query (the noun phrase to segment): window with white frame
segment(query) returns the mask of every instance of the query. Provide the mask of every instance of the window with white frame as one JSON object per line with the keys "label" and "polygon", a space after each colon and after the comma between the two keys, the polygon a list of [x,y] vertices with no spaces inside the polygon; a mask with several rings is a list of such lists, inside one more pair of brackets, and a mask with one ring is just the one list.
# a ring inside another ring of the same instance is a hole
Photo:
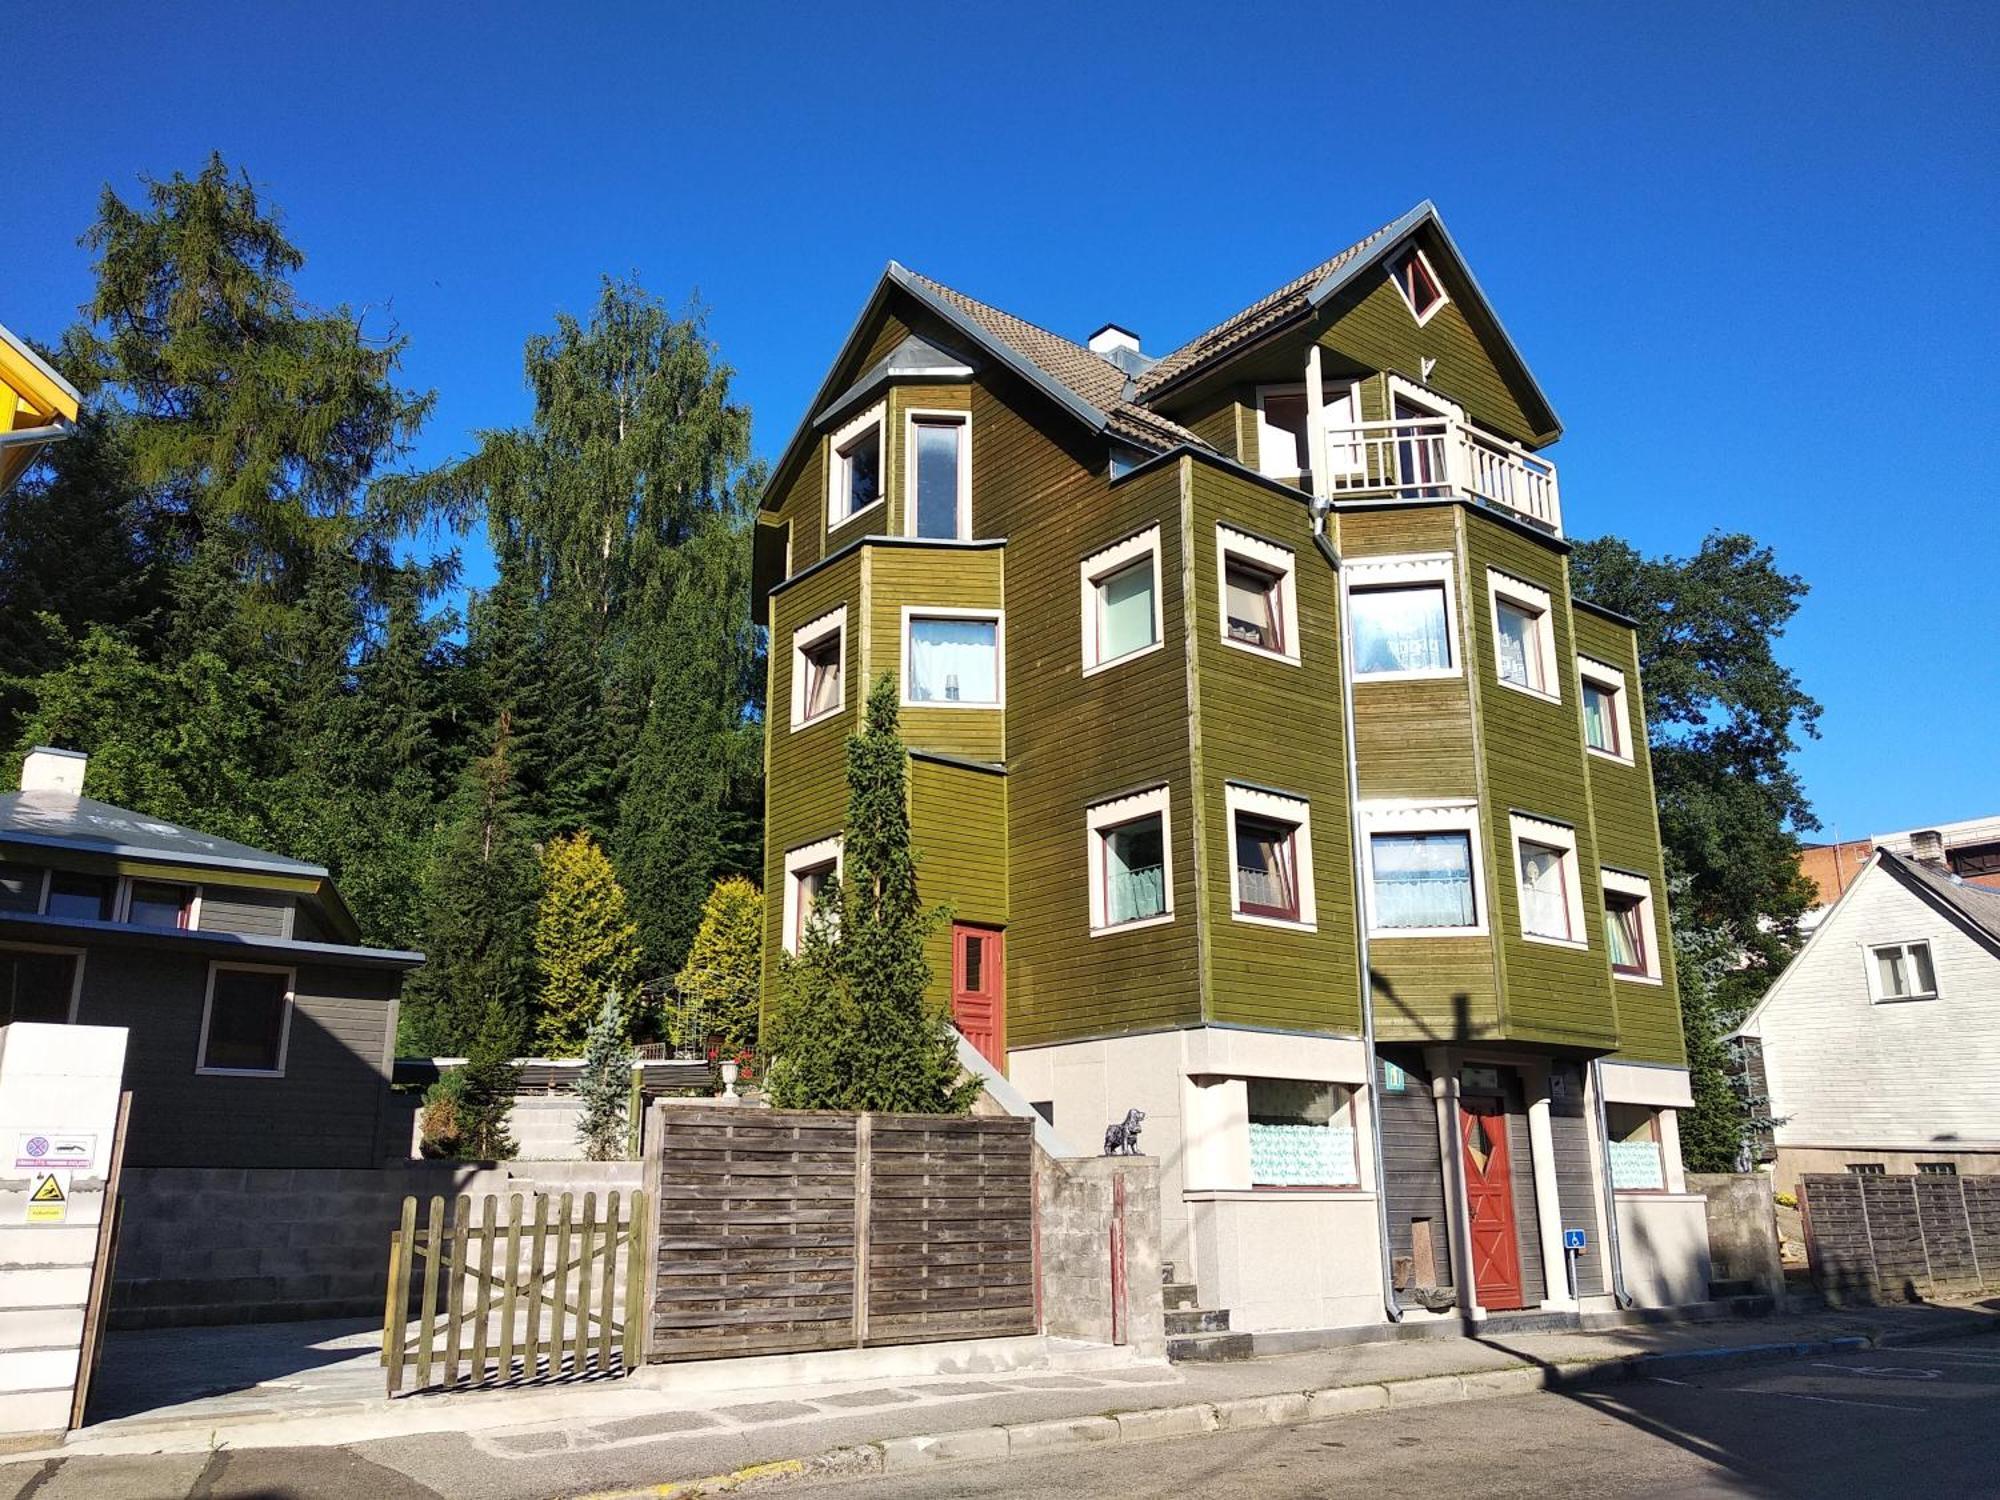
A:
{"label": "window with white frame", "polygon": [[1294,554],[1291,550],[1219,523],[1217,535],[1222,638],[1228,644],[1295,663],[1299,660]]}
{"label": "window with white frame", "polygon": [[1094,936],[1172,920],[1172,883],[1168,792],[1164,786],[1094,805],[1086,810],[1087,850],[1090,885],[1090,925]]}
{"label": "window with white frame", "polygon": [[1473,801],[1455,800],[1441,803],[1364,803],[1357,809],[1366,831],[1367,893],[1370,933],[1382,937],[1470,936],[1486,933],[1486,900],[1477,843],[1478,807]]}
{"label": "window with white frame", "polygon": [[1251,1179],[1253,1186],[1350,1188],[1359,1186],[1353,1089],[1346,1085],[1308,1080],[1253,1078],[1245,1080],[1248,1106]]}
{"label": "window with white frame", "polygon": [[1496,570],[1487,571],[1494,629],[1497,677],[1504,685],[1554,701],[1560,701],[1559,681],[1555,667],[1555,649],[1550,595],[1546,590]]}
{"label": "window with white frame", "polygon": [[1587,748],[1594,753],[1630,764],[1633,760],[1624,675],[1619,669],[1587,657],[1578,657],[1578,668],[1581,704]]}
{"label": "window with white frame", "polygon": [[127,885],[124,920],[129,925],[166,930],[184,930],[195,926],[194,917],[198,888],[191,885],[133,878]]}
{"label": "window with white frame", "polygon": [[923,606],[903,609],[903,705],[952,708],[995,708],[1001,706],[1003,689],[1002,647],[1003,621],[999,611]]}
{"label": "window with white frame", "polygon": [[[1309,397],[1304,383],[1259,386],[1256,397],[1258,469],[1265,476],[1285,483],[1310,484],[1314,460]],[[1361,425],[1360,381],[1343,378],[1329,378],[1322,381],[1321,432],[1335,435],[1326,439],[1327,463],[1337,481],[1365,468],[1365,453],[1352,431]]]}
{"label": "window with white frame", "polygon": [[1644,1106],[1606,1102],[1604,1109],[1613,1190],[1627,1192],[1665,1192],[1667,1184],[1657,1109]]}
{"label": "window with white frame", "polygon": [[16,1022],[69,1023],[74,1014],[84,956],[81,950],[9,944],[0,947],[0,1027]]}
{"label": "window with white frame", "polygon": [[1410,311],[1420,325],[1426,323],[1448,300],[1433,268],[1422,250],[1413,245],[1391,265],[1390,275]]}
{"label": "window with white frame", "polygon": [[1600,869],[1603,892],[1606,942],[1614,975],[1622,979],[1661,981],[1660,957],[1651,882],[1644,877],[1610,869]]}
{"label": "window with white frame", "polygon": [[832,434],[828,470],[828,525],[838,527],[883,499],[884,456],[885,405],[879,403]]}
{"label": "window with white frame", "polygon": [[795,629],[793,640],[791,727],[796,730],[839,713],[844,706],[844,677],[846,609],[843,605]]}
{"label": "window with white frame", "polygon": [[288,968],[217,963],[210,964],[197,1072],[276,1078],[284,1074],[290,1022],[294,1003],[295,972]]}
{"label": "window with white frame", "polygon": [[971,508],[970,415],[965,412],[914,410],[907,413],[906,452],[908,456],[907,532],[914,537],[960,541],[971,537]]}
{"label": "window with white frame", "polygon": [[1891,944],[1870,946],[1867,950],[1869,979],[1872,998],[1876,1003],[1936,999],[1938,991],[1930,943],[1920,940]]}
{"label": "window with white frame", "polygon": [[1355,677],[1385,680],[1434,678],[1458,675],[1459,669],[1454,643],[1457,635],[1451,556],[1445,555],[1352,559],[1343,569],[1351,628]]}
{"label": "window with white frame", "polygon": [[809,927],[831,882],[840,869],[842,861],[842,840],[838,835],[788,850],[785,857],[785,903],[782,920],[781,940],[784,952],[795,955],[799,952],[801,939]]}
{"label": "window with white frame", "polygon": [[1510,814],[1510,826],[1514,848],[1522,936],[1528,940],[1585,947],[1584,912],[1574,827],[1521,814]]}
{"label": "window with white frame", "polygon": [[1086,675],[1160,648],[1163,641],[1163,610],[1161,592],[1160,529],[1155,527],[1084,558],[1080,566],[1083,670]]}
{"label": "window with white frame", "polygon": [[1312,860],[1309,803],[1302,799],[1235,783],[1224,784],[1232,878],[1231,910],[1237,920],[1310,928],[1317,922]]}

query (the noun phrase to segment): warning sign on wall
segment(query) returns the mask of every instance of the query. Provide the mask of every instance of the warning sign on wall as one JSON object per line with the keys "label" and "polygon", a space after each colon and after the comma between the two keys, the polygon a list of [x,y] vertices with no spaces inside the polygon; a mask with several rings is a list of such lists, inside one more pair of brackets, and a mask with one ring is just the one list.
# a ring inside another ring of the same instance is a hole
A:
{"label": "warning sign on wall", "polygon": [[63,1171],[44,1171],[35,1174],[28,1197],[26,1209],[26,1222],[31,1224],[44,1223],[62,1223],[66,1221],[70,1190],[70,1173]]}

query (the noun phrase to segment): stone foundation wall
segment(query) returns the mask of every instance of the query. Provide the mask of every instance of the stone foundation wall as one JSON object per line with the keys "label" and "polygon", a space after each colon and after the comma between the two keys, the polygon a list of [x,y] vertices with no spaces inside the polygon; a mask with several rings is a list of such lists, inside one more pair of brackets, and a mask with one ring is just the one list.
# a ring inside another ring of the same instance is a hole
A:
{"label": "stone foundation wall", "polygon": [[1162,1357],[1166,1346],[1162,1297],[1159,1161],[1148,1157],[1053,1158],[1037,1151],[1037,1177],[1043,1328],[1047,1334],[1109,1344],[1114,1335],[1111,1243],[1117,1179],[1125,1181],[1124,1230],[1124,1341],[1141,1356]]}
{"label": "stone foundation wall", "polygon": [[1769,1174],[1690,1173],[1685,1177],[1690,1191],[1702,1194],[1707,1201],[1707,1224],[1714,1280],[1723,1282],[1736,1281],[1749,1282],[1757,1292],[1776,1297],[1784,1295],[1784,1276],[1777,1233],[1773,1187]]}

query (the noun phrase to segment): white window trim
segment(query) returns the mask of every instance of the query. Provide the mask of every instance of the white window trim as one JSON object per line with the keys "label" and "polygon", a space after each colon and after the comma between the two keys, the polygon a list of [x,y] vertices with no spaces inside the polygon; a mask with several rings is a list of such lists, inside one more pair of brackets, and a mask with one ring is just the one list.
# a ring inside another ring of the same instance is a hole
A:
{"label": "white window trim", "polygon": [[1423,408],[1432,417],[1448,419],[1463,424],[1467,421],[1465,407],[1423,383],[1389,371],[1386,375],[1388,399],[1387,415],[1392,424],[1395,420],[1394,408],[1397,397]]}
{"label": "white window trim", "polygon": [[[1573,826],[1513,812],[1509,817],[1513,875],[1517,892],[1517,924],[1521,938],[1527,942],[1582,951],[1588,948],[1580,864],[1577,852],[1576,833]],[[1525,923],[1526,894],[1522,869],[1522,846],[1525,841],[1561,850],[1568,923],[1572,937],[1566,938],[1528,932]]]}
{"label": "white window trim", "polygon": [[[1387,800],[1357,802],[1355,811],[1364,832],[1365,865],[1363,886],[1371,940],[1415,940],[1488,935],[1490,921],[1479,804],[1473,799]],[[1476,922],[1470,926],[1428,928],[1382,928],[1375,919],[1373,846],[1375,834],[1463,832],[1468,838]]]}
{"label": "white window trim", "polygon": [[[1603,894],[1636,897],[1645,950],[1645,973],[1637,974],[1612,970],[1616,982],[1658,985],[1663,983],[1659,932],[1651,880],[1609,868],[1600,868],[1600,878]],[[1608,956],[1610,945],[1607,935],[1606,946]],[[1608,911],[1605,920],[1610,921]]]}
{"label": "white window trim", "polygon": [[[1162,786],[1089,806],[1086,811],[1086,867],[1088,875],[1090,933],[1093,938],[1136,931],[1169,924],[1174,920],[1173,848],[1168,787]],[[1159,916],[1115,924],[1106,924],[1107,894],[1103,880],[1106,868],[1103,850],[1104,835],[1108,830],[1156,814],[1160,817],[1162,844],[1163,911]]]}
{"label": "white window trim", "polygon": [[142,876],[127,875],[119,877],[114,900],[113,921],[120,925],[129,925],[133,887],[135,883],[171,885],[192,891],[188,905],[188,924],[184,931],[195,931],[199,929],[203,886],[186,881]]}
{"label": "white window trim", "polygon": [[[1913,938],[1894,942],[1862,944],[1871,1004],[1922,1003],[1937,1000],[1942,992],[1937,987],[1937,954],[1929,938]],[[1934,989],[1896,996],[1882,993],[1877,955],[1884,951],[1896,948],[1905,952],[1919,946],[1924,947],[1929,954]]]}
{"label": "white window trim", "polygon": [[80,999],[88,950],[84,948],[8,940],[0,943],[0,951],[22,951],[72,956],[76,960],[73,971],[70,1001],[67,1016],[67,1024],[76,1024],[80,1009]]}
{"label": "white window trim", "polygon": [[974,536],[972,524],[972,420],[970,411],[965,409],[911,408],[904,412],[905,498],[905,536],[917,538],[918,515],[917,511],[919,466],[917,462],[916,429],[919,425],[955,425],[962,429],[957,480],[957,533],[955,538],[934,540],[969,540]]}
{"label": "white window trim", "polygon": [[1618,668],[1595,658],[1579,655],[1576,660],[1579,685],[1578,694],[1580,722],[1583,711],[1582,684],[1588,683],[1610,696],[1612,713],[1621,750],[1609,751],[1589,745],[1586,732],[1585,746],[1587,753],[1602,759],[1630,766],[1635,764],[1631,718],[1628,712],[1625,674]]}
{"label": "white window trim", "polygon": [[844,840],[840,834],[787,850],[784,865],[784,906],[782,916],[781,946],[786,954],[797,955],[801,935],[798,920],[798,888],[800,873],[832,863],[837,878],[844,874]]}
{"label": "white window trim", "polygon": [[[794,629],[793,635],[790,728],[793,732],[840,717],[845,710],[848,673],[846,631],[847,610],[844,604]],[[805,717],[806,695],[806,652],[833,634],[839,635],[841,663],[838,701],[833,707],[811,718]]]}
{"label": "white window trim", "polygon": [[1344,602],[1351,641],[1353,591],[1443,585],[1448,645],[1452,658],[1451,666],[1353,674],[1356,682],[1387,682],[1455,678],[1463,675],[1464,662],[1455,597],[1455,558],[1450,554],[1409,554],[1348,559],[1341,570]]}
{"label": "white window trim", "polygon": [[[281,1078],[285,1076],[288,1057],[289,1034],[296,1005],[296,970],[292,967],[216,960],[210,962],[207,973],[202,1018],[195,1068],[196,1075],[256,1078]],[[287,980],[282,1013],[277,1066],[274,1070],[213,1067],[205,1064],[216,977],[221,971],[283,974]]]}
{"label": "white window trim", "polygon": [[[1297,396],[1308,399],[1309,389],[1305,382],[1276,382],[1257,386],[1255,394],[1255,417],[1258,442],[1258,473],[1282,483],[1300,484],[1310,476],[1295,469],[1271,467],[1266,456],[1274,451],[1270,434],[1281,430],[1270,427],[1265,414],[1266,396]],[[1321,424],[1324,433],[1336,430],[1329,421],[1330,398],[1344,393],[1351,402],[1356,425],[1362,421],[1361,377],[1322,377]],[[1329,469],[1345,478],[1365,469],[1365,451],[1352,442],[1338,444],[1358,461],[1336,466],[1333,461],[1332,444],[1316,444],[1308,430],[1308,454],[1324,446],[1328,453]],[[1308,400],[1307,423],[1311,420]]]}
{"label": "white window trim", "polygon": [[[1296,591],[1296,555],[1290,550],[1219,521],[1217,531],[1218,630],[1225,645],[1265,659],[1300,665]],[[1278,614],[1283,650],[1274,651],[1231,637],[1228,627],[1227,590],[1227,565],[1231,557],[1278,576]]]}
{"label": "white window trim", "polygon": [[[1005,615],[1003,609],[921,605],[904,605],[901,611],[900,649],[900,703],[904,708],[985,711],[989,712],[1004,709],[1006,692]],[[909,649],[911,625],[914,618],[944,618],[990,620],[995,624],[995,700],[989,701],[916,700],[910,697]]]}
{"label": "white window trim", "polygon": [[[1405,253],[1397,255],[1389,266],[1389,278],[1419,327],[1426,325],[1451,299],[1442,277],[1438,275],[1424,250],[1411,243]],[[1405,261],[1412,258],[1421,263],[1438,293],[1438,299],[1428,310],[1420,314],[1404,285],[1403,279],[1398,273]]]}
{"label": "white window trim", "polygon": [[[1086,677],[1138,659],[1165,647],[1161,552],[1161,530],[1157,525],[1084,558],[1080,565],[1082,675]],[[1101,660],[1097,656],[1097,586],[1099,581],[1145,556],[1151,556],[1154,642],[1123,655]]]}
{"label": "white window trim", "polygon": [[[886,502],[889,489],[889,464],[887,406],[885,402],[879,402],[832,433],[828,439],[826,499],[828,532],[842,527]],[[876,500],[853,511],[844,511],[848,491],[846,462],[840,450],[872,424],[878,426],[880,487]]]}
{"label": "white window trim", "polygon": [[[1309,801],[1231,782],[1224,783],[1227,824],[1227,856],[1230,862],[1231,914],[1234,921],[1286,930],[1316,932],[1316,897],[1313,872],[1310,809]],[[1242,911],[1237,879],[1237,814],[1241,812],[1294,826],[1293,853],[1299,915],[1296,921]]]}
{"label": "white window trim", "polygon": [[[1494,657],[1495,681],[1508,689],[1541,701],[1559,704],[1562,700],[1556,654],[1551,594],[1540,587],[1494,568],[1488,568],[1487,575]],[[1502,601],[1535,615],[1534,642],[1540,658],[1542,681],[1550,687],[1541,689],[1516,683],[1501,675],[1498,643],[1501,636],[1499,610]]]}

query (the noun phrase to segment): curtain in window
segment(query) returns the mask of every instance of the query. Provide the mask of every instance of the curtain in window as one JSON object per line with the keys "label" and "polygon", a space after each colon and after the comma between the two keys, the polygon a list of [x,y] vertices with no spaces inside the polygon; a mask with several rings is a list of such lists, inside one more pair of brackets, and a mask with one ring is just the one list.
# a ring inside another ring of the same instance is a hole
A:
{"label": "curtain in window", "polygon": [[1225,570],[1225,603],[1227,627],[1231,638],[1272,650],[1281,649],[1277,607],[1278,579],[1262,570],[1231,563]]}
{"label": "curtain in window", "polygon": [[1523,841],[1520,847],[1522,912],[1524,931],[1535,935],[1567,939],[1572,937],[1564,875],[1562,850]]}
{"label": "curtain in window", "polygon": [[1160,916],[1166,911],[1161,821],[1156,816],[1109,830],[1104,836],[1106,860],[1106,919],[1108,926]]}
{"label": "curtain in window", "polygon": [[943,618],[913,618],[910,623],[909,660],[909,696],[912,702],[996,703],[998,699],[997,654],[997,623],[991,620]]}
{"label": "curtain in window", "polygon": [[1099,661],[1109,661],[1153,644],[1156,639],[1154,626],[1153,565],[1148,557],[1098,582],[1097,587],[1098,605]]}
{"label": "curtain in window", "polygon": [[1532,616],[1504,602],[1498,606],[1498,631],[1497,646],[1499,673],[1502,679],[1525,686],[1540,688],[1539,654],[1532,638],[1534,626]]}
{"label": "curtain in window", "polygon": [[1582,690],[1587,742],[1590,747],[1616,752],[1617,746],[1612,730],[1609,695],[1586,681]]}
{"label": "curtain in window", "polygon": [[1640,905],[1636,902],[1623,902],[1607,906],[1606,934],[1613,968],[1641,971],[1645,965],[1644,945],[1640,921]]}
{"label": "curtain in window", "polygon": [[1351,597],[1357,673],[1362,674],[1426,670],[1449,670],[1451,661],[1444,592],[1440,585],[1413,588],[1357,590]]}
{"label": "curtain in window", "polygon": [[1294,865],[1295,826],[1241,814],[1236,823],[1237,851],[1237,889],[1240,906],[1295,917],[1299,910]]}
{"label": "curtain in window", "polygon": [[1455,832],[1424,834],[1380,834],[1373,837],[1375,923],[1380,927],[1414,929],[1470,926],[1476,923],[1469,834]]}
{"label": "curtain in window", "polygon": [[1661,1147],[1651,1138],[1609,1142],[1609,1152],[1614,1191],[1660,1191],[1666,1187]]}
{"label": "curtain in window", "polygon": [[917,535],[927,538],[957,539],[959,535],[959,476],[961,427],[958,423],[924,422],[916,424],[917,500]]}

